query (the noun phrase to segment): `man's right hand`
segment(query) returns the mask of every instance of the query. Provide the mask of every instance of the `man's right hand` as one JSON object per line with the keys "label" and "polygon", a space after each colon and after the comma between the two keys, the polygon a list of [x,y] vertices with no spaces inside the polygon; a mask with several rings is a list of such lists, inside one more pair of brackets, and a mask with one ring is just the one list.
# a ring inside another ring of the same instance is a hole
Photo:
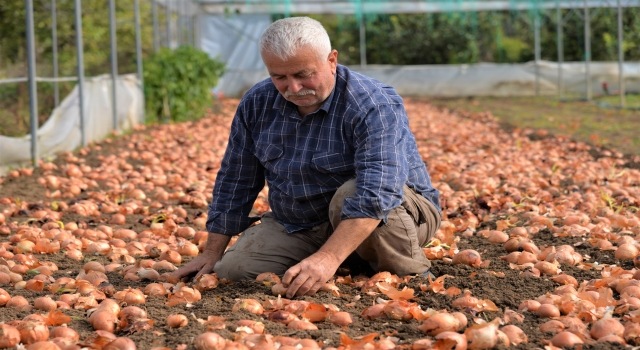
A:
{"label": "man's right hand", "polygon": [[204,274],[212,273],[215,265],[222,257],[227,246],[232,236],[214,233],[209,233],[208,239],[204,251],[191,261],[171,274],[171,279],[181,280],[187,282],[192,278],[196,278]]}

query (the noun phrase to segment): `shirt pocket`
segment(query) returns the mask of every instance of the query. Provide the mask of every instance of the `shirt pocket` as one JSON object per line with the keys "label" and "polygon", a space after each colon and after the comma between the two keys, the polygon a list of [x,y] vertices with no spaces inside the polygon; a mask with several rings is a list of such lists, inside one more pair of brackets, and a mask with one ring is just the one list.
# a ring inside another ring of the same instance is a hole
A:
{"label": "shirt pocket", "polygon": [[281,158],[284,152],[282,147],[272,144],[256,144],[255,152],[254,153],[264,167],[269,169],[273,168],[276,161]]}
{"label": "shirt pocket", "polygon": [[320,152],[314,154],[311,161],[311,167],[315,172],[316,181],[323,186],[336,187],[341,185],[355,175],[355,167],[353,155],[333,152]]}

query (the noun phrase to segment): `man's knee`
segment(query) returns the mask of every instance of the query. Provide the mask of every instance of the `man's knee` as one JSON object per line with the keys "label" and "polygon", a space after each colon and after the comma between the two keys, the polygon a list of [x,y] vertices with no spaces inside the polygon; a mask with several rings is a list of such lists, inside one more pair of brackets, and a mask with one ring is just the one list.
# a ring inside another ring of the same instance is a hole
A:
{"label": "man's knee", "polygon": [[214,267],[214,272],[217,273],[219,278],[224,278],[232,281],[247,280],[253,280],[260,274],[264,272],[272,272],[281,277],[285,273],[287,269],[295,263],[289,259],[283,259],[277,256],[263,255],[256,253],[250,253],[232,250],[225,253],[223,257]]}

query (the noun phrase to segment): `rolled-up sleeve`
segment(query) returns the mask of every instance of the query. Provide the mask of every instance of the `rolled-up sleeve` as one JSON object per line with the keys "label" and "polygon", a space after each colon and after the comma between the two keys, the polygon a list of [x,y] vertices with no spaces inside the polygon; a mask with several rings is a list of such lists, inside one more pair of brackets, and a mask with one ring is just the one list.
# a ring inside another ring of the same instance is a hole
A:
{"label": "rolled-up sleeve", "polygon": [[243,231],[259,218],[249,217],[250,212],[258,194],[265,184],[264,169],[252,152],[253,142],[246,122],[244,109],[241,103],[232,122],[229,140],[216,180],[213,192],[213,198],[209,208],[208,218],[206,226],[208,231],[228,235],[236,235]]}
{"label": "rolled-up sleeve", "polygon": [[342,219],[365,218],[371,218],[380,219],[386,222],[389,212],[401,204],[404,196],[403,188],[408,176],[408,167],[407,160],[403,152],[409,130],[406,112],[401,104],[392,103],[375,105],[364,112],[363,117],[358,119],[354,128],[356,179],[356,192],[352,197],[346,198],[343,206]]}

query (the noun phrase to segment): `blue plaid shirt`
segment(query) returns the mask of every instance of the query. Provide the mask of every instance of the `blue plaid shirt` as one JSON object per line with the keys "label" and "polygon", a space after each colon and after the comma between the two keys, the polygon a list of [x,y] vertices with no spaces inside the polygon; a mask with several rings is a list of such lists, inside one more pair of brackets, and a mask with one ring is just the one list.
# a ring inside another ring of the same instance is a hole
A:
{"label": "blue plaid shirt", "polygon": [[211,232],[233,235],[241,232],[258,219],[249,215],[254,201],[266,182],[269,187],[268,199],[274,218],[290,232],[308,229],[328,221],[328,208],[335,191],[349,179],[355,178],[357,190],[354,196],[345,200],[341,219],[366,218],[386,219],[390,211],[402,203],[405,184],[424,196],[439,209],[439,192],[433,188],[425,165],[418,151],[401,98],[392,87],[338,65],[334,90],[318,110],[302,118],[297,111],[297,106],[283,98],[269,78],[255,85],[242,98],[232,123],[228,145],[216,180],[206,228]]}

